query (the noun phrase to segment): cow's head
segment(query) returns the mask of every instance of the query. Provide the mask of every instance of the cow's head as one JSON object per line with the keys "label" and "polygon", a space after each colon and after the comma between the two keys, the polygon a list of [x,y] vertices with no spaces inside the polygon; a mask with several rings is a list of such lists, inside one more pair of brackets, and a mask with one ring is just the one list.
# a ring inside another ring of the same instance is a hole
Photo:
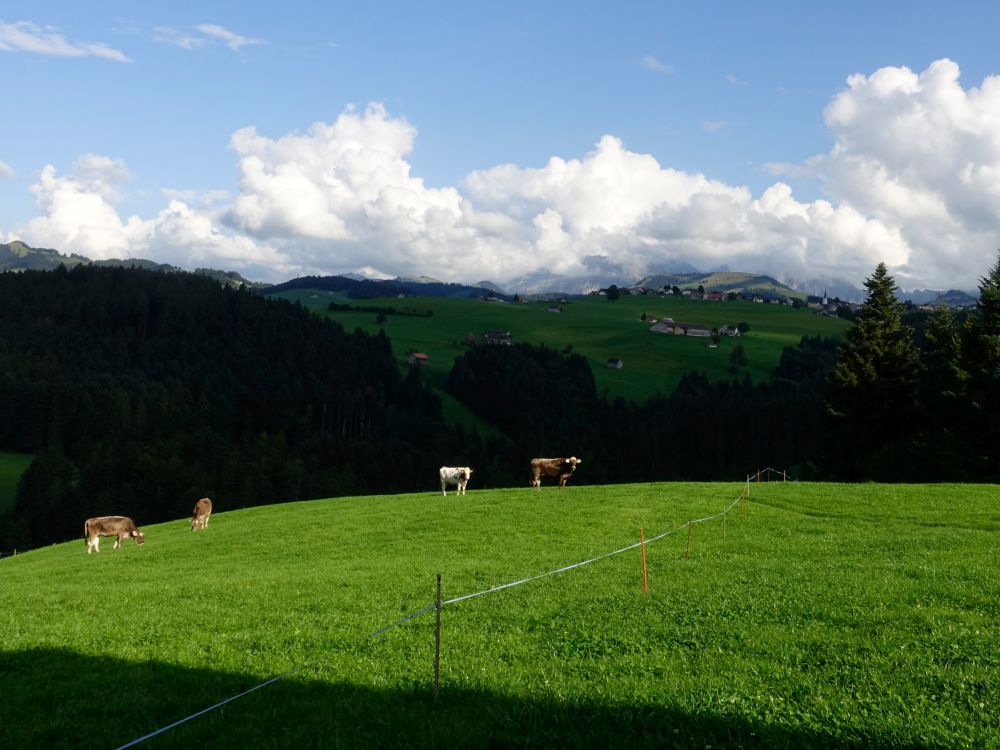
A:
{"label": "cow's head", "polygon": [[136,529],[131,532],[132,539],[138,544],[144,544],[144,534],[137,529]]}
{"label": "cow's head", "polygon": [[575,457],[571,457],[564,460],[565,465],[571,470],[575,469],[577,465],[581,464],[582,462],[581,460]]}

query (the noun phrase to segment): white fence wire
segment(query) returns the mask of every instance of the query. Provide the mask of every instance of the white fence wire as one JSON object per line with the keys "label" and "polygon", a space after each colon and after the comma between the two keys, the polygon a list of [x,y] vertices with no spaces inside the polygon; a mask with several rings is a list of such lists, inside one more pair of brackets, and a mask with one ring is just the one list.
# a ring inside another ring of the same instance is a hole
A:
{"label": "white fence wire", "polygon": [[[692,519],[676,527],[649,538],[594,557],[535,575],[516,580],[479,591],[462,595],[441,601],[442,608],[468,600],[520,586],[545,578],[570,571],[656,542],[690,528],[693,524],[700,524],[724,517],[749,496],[751,482],[760,482],[762,476],[767,476],[780,475],[783,481],[787,481],[787,473],[768,467],[748,476],[742,492],[728,506],[718,513],[698,519]],[[241,692],[191,714],[118,747],[114,750],[122,750],[133,747],[270,685],[274,684],[321,662],[323,657],[317,657]],[[416,619],[425,614],[435,610],[437,604],[433,602],[352,642],[344,644],[340,650],[379,636],[394,628]]]}

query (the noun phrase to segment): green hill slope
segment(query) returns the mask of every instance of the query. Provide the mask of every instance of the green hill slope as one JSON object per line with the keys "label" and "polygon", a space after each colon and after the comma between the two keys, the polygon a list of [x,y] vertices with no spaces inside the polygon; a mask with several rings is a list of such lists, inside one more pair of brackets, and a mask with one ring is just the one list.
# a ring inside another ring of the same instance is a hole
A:
{"label": "green hill slope", "polygon": [[[737,499],[742,486],[736,483],[476,490],[461,498],[436,493],[330,500],[216,513],[206,531],[191,533],[186,519],[145,528],[147,543],[87,556],[81,539],[0,561],[0,691],[0,747],[118,746],[281,675],[287,677],[155,738],[144,747],[496,746],[989,747],[1000,734],[999,570],[995,557],[1000,529],[995,486],[754,484],[746,507],[685,528],[686,521],[716,516]],[[379,632],[432,602],[435,573],[442,573],[445,599],[548,573],[637,542],[640,526],[647,536],[675,531],[647,548],[650,592],[643,596],[638,549],[444,607],[440,699],[432,698],[433,612]]]}
{"label": "green hill slope", "polygon": [[[319,291],[314,298],[299,292],[296,298],[341,323],[348,331],[358,327],[372,334],[383,328],[390,338],[397,361],[404,367],[409,353],[416,350],[430,355],[424,370],[430,382],[442,388],[455,358],[463,353],[469,333],[481,341],[484,330],[510,330],[514,340],[561,349],[568,347],[588,358],[600,391],[642,403],[655,393],[671,393],[685,372],[701,370],[714,379],[733,377],[729,371],[731,350],[738,344],[745,348],[749,362],[746,369],[756,383],[765,380],[778,362],[784,347],[797,344],[803,335],[840,336],[850,325],[845,321],[781,305],[757,304],[748,301],[712,302],[671,297],[629,296],[614,302],[591,296],[561,305],[562,313],[549,312],[550,302],[512,304],[436,298],[365,300],[364,305],[408,306],[432,310],[432,317],[390,316],[388,323],[380,324],[375,313],[329,311],[324,308],[332,299]],[[718,348],[709,348],[707,338],[650,333],[651,323],[640,319],[644,312],[648,318],[665,318],[712,327],[748,322],[751,331],[741,338],[723,338]],[[614,357],[624,360],[623,369],[609,369],[606,362]]]}

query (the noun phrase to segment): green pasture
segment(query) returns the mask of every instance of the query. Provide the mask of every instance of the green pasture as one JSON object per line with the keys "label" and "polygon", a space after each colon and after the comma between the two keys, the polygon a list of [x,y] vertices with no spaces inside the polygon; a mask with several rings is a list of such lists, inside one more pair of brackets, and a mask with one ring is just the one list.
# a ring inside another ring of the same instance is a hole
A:
{"label": "green pasture", "polygon": [[0,452],[0,513],[11,507],[14,502],[18,483],[22,473],[27,469],[33,458],[31,454]]}
{"label": "green pasture", "polygon": [[[393,350],[401,366],[406,366],[408,353],[418,350],[431,357],[424,369],[430,384],[442,388],[455,359],[464,352],[468,333],[481,340],[485,330],[510,330],[514,341],[538,344],[561,350],[568,348],[588,358],[600,392],[642,403],[655,393],[670,394],[686,371],[704,371],[713,379],[730,378],[730,353],[737,344],[743,345],[750,363],[744,369],[756,383],[768,378],[786,346],[797,344],[803,335],[839,336],[850,326],[847,322],[788,307],[744,301],[711,302],[672,297],[630,296],[611,302],[602,297],[588,297],[561,304],[562,313],[548,312],[549,302],[508,304],[484,301],[418,297],[398,299],[347,301],[354,305],[406,307],[433,311],[433,317],[393,316],[381,326],[373,313],[330,311],[314,304],[326,298],[308,296],[320,292],[297,292],[320,311],[350,330],[359,328],[373,334],[383,327],[392,342]],[[651,333],[650,323],[640,319],[643,313],[652,318],[671,317],[676,321],[713,327],[749,322],[750,332],[741,338],[724,337],[717,349],[708,347],[709,339]],[[622,358],[624,368],[608,369],[608,359]]]}
{"label": "green pasture", "polygon": [[[567,488],[475,490],[462,497],[437,493],[346,498],[224,512],[219,508],[205,532],[191,532],[186,518],[145,528],[147,542],[87,556],[82,538],[0,561],[0,747],[116,747],[292,670],[280,680],[143,743],[139,747],[728,747],[987,748],[1000,746],[1000,486],[755,483],[740,512],[740,483],[586,486],[582,469]],[[442,608],[441,690],[433,699],[434,611],[374,634],[433,602],[435,575],[441,573],[445,600],[534,576],[617,550],[638,540],[640,527],[648,538],[673,532],[647,546],[649,593],[643,595],[638,548]]]}

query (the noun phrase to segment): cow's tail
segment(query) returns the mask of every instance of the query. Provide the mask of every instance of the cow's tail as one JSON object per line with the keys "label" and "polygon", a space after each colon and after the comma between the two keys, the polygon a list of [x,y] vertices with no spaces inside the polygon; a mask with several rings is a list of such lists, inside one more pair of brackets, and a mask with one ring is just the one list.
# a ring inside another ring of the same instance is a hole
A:
{"label": "cow's tail", "polygon": [[85,543],[89,544],[89,531],[90,519],[86,519],[84,527],[84,535]]}

